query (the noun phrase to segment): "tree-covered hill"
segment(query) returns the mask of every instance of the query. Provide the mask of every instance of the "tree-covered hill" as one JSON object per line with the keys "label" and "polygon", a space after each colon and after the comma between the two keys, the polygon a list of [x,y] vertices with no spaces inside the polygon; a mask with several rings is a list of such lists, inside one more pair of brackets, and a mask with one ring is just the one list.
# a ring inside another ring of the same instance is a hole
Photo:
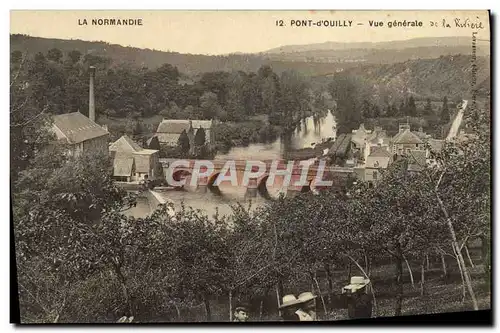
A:
{"label": "tree-covered hill", "polygon": [[256,72],[262,65],[269,65],[278,73],[292,69],[300,72],[305,75],[321,75],[335,72],[336,70],[354,66],[354,64],[328,63],[319,63],[273,60],[263,56],[248,54],[214,55],[186,54],[123,46],[100,41],[66,40],[62,39],[33,37],[24,35],[11,35],[10,41],[11,51],[17,51],[26,52],[33,55],[40,52],[46,54],[50,49],[57,48],[65,54],[75,50],[84,55],[100,56],[112,59],[112,67],[122,64],[132,64],[153,69],[167,63],[178,68],[180,72],[193,76],[206,72],[239,70],[247,72]]}
{"label": "tree-covered hill", "polygon": [[[340,74],[358,77],[370,90],[377,99],[381,102],[387,101],[391,102],[409,94],[418,98],[430,98],[434,100],[439,100],[446,96],[471,98],[472,92],[472,57],[467,55],[450,55],[432,59],[420,59],[391,64],[366,65],[350,68]],[[490,89],[490,57],[477,57],[475,62],[476,66],[476,87],[478,96],[486,97]],[[334,79],[335,75],[316,77],[317,84],[327,83]]]}

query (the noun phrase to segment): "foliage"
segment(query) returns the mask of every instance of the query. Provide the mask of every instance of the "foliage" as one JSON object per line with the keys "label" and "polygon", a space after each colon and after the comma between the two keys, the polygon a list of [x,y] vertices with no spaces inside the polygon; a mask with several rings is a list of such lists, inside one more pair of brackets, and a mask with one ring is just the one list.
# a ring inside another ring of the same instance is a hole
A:
{"label": "foliage", "polygon": [[188,154],[190,150],[190,141],[188,136],[185,130],[183,130],[179,137],[178,142],[177,144],[183,154]]}

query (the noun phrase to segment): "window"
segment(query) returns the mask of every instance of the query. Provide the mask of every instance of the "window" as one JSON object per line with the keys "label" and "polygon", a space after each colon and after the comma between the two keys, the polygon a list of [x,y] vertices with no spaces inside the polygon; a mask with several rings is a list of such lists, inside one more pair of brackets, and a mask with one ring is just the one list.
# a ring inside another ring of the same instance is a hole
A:
{"label": "window", "polygon": [[374,166],[374,167],[378,168],[379,166],[379,161],[375,161]]}
{"label": "window", "polygon": [[373,174],[373,178],[375,181],[378,177],[378,175],[377,171],[374,171]]}

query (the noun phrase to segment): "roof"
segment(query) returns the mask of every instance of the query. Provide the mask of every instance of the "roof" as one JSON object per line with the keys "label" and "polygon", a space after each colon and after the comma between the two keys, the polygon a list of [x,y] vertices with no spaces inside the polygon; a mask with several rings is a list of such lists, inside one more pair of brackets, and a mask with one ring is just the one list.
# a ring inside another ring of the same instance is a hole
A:
{"label": "roof", "polygon": [[166,143],[176,145],[180,136],[180,133],[159,133],[157,135],[159,142],[164,143]]}
{"label": "roof", "polygon": [[79,112],[63,114],[54,116],[53,126],[57,128],[63,136],[61,138],[58,134],[58,139],[65,138],[69,143],[73,144],[78,143],[99,137],[109,135],[108,131],[103,128]]}
{"label": "roof", "polygon": [[140,155],[150,155],[158,152],[158,150],[148,149],[141,149],[140,151],[136,151],[135,154]]}
{"label": "roof", "polygon": [[131,152],[135,152],[143,150],[143,148],[141,147],[130,138],[126,135],[124,135],[121,137],[116,141],[110,145],[109,149],[110,151]]}
{"label": "roof", "polygon": [[132,157],[116,155],[114,159],[113,164],[113,176],[126,177],[131,176],[134,162],[134,158]]}
{"label": "roof", "polygon": [[340,134],[335,141],[329,150],[329,155],[341,156],[345,156],[346,155],[350,145],[351,135],[352,134]]}
{"label": "roof", "polygon": [[387,134],[385,130],[380,129],[376,129],[368,138],[371,144],[376,144],[380,143],[385,144],[389,144],[390,139]]}
{"label": "roof", "polygon": [[366,168],[387,168],[392,157],[388,156],[371,156],[371,155],[367,157],[365,165]]}
{"label": "roof", "polygon": [[423,169],[425,167],[426,163],[426,153],[425,151],[417,150],[411,150],[409,154],[408,153],[409,158],[408,169],[410,171],[419,171]]}
{"label": "roof", "polygon": [[199,128],[210,129],[212,126],[212,121],[210,120],[192,120],[192,125],[194,129]]}
{"label": "roof", "polygon": [[408,129],[403,130],[405,131],[400,132],[393,137],[393,143],[398,144],[420,144],[424,142],[415,134]]}
{"label": "roof", "polygon": [[417,131],[415,132],[411,132],[413,133],[419,137],[419,138],[423,140],[424,139],[428,137],[428,134],[424,133],[426,132]]}
{"label": "roof", "polygon": [[391,153],[387,151],[387,149],[380,147],[375,147],[373,148],[372,148],[369,156],[367,157],[392,157]]}
{"label": "roof", "polygon": [[434,139],[429,139],[428,142],[430,146],[430,149],[434,152],[440,152],[443,148],[445,140]]}
{"label": "roof", "polygon": [[185,129],[186,133],[189,129],[191,124],[193,128],[199,128],[210,129],[212,126],[212,120],[180,120],[164,119],[158,126],[157,133],[170,133],[181,134]]}

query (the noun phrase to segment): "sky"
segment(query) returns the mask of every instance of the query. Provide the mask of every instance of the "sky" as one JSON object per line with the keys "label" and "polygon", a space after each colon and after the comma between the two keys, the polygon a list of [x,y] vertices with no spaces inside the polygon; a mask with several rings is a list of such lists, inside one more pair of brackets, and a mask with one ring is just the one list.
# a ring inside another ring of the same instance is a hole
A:
{"label": "sky", "polygon": [[[65,11],[40,10],[36,11],[10,11],[10,33],[25,34],[38,37],[100,41],[129,46],[184,53],[203,54],[254,53],[285,45],[320,43],[328,41],[341,42],[380,42],[425,37],[472,36],[472,31],[478,31],[476,38],[490,40],[488,11],[172,11],[79,11],[71,10]],[[142,19],[143,26],[92,26],[91,20],[101,18]],[[351,27],[291,26],[293,20],[311,20],[315,22],[319,20],[338,21],[347,24],[352,20]],[[388,28],[387,23],[393,20],[422,21],[423,27],[408,27]],[[456,27],[456,18],[462,23],[468,22],[481,23],[484,29],[474,29],[470,27]],[[369,27],[369,20],[385,22],[383,27]],[[284,26],[276,26],[276,20],[283,20]],[[451,27],[441,27],[444,19]],[[436,22],[438,27],[430,27],[431,22]],[[85,19],[89,25],[81,25]]]}

